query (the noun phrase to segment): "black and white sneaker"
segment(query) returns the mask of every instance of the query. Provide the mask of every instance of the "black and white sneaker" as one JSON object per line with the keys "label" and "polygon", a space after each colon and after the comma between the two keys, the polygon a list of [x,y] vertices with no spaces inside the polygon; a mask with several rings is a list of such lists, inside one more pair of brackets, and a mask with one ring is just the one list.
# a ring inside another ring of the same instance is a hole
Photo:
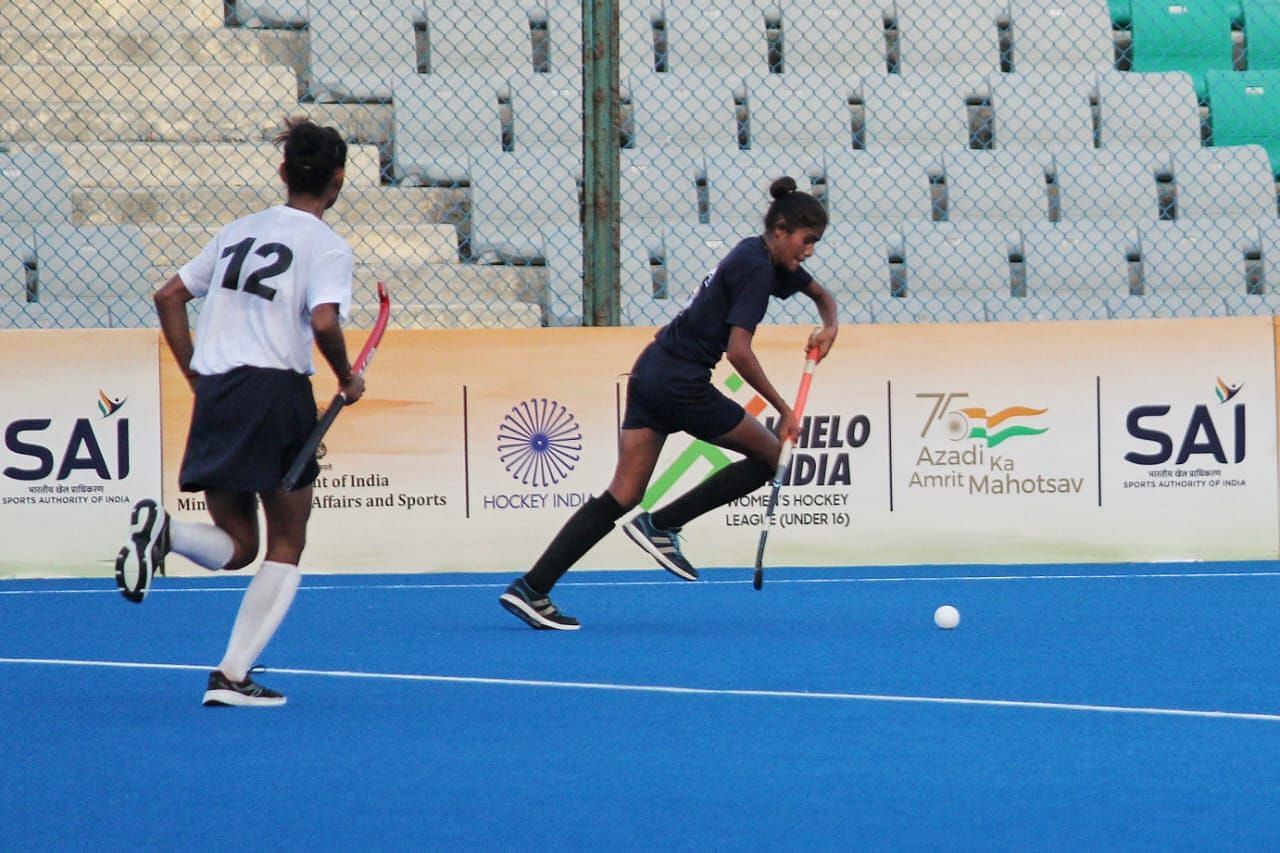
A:
{"label": "black and white sneaker", "polygon": [[282,694],[258,684],[247,676],[243,681],[236,682],[231,680],[219,670],[214,670],[209,674],[208,686],[203,698],[203,706],[210,707],[235,706],[240,707],[261,707],[280,706],[286,704],[286,697]]}
{"label": "black and white sneaker", "polygon": [[169,515],[151,499],[143,499],[134,505],[131,516],[130,538],[118,553],[115,564],[115,580],[123,596],[131,602],[139,603],[144,600],[151,586],[154,575],[164,573],[164,560],[170,549],[169,526]]}
{"label": "black and white sneaker", "polygon": [[535,629],[577,630],[581,627],[578,620],[560,612],[548,596],[536,593],[522,577],[512,582],[499,599],[503,607]]}
{"label": "black and white sneaker", "polygon": [[625,524],[623,529],[630,538],[658,562],[666,570],[686,581],[697,581],[699,571],[682,555],[679,539],[679,529],[665,530],[655,527],[648,512],[636,516]]}

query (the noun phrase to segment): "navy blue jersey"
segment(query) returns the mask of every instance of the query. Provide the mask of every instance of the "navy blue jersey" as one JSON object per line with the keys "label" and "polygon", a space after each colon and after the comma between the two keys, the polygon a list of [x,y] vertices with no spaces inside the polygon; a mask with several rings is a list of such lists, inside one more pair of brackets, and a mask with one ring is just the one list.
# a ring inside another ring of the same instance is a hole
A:
{"label": "navy blue jersey", "polygon": [[773,264],[762,236],[754,236],[740,241],[704,280],[689,304],[667,325],[658,332],[656,339],[668,352],[682,359],[713,368],[727,349],[731,327],[737,326],[753,333],[767,311],[769,297],[787,298],[806,288],[813,279],[802,267],[793,272]]}

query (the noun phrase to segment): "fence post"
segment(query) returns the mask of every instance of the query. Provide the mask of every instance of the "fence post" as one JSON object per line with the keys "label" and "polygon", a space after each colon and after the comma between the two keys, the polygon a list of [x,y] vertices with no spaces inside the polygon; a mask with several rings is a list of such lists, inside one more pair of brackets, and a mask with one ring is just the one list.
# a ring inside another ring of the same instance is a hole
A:
{"label": "fence post", "polygon": [[583,0],[583,166],[584,188],[583,267],[583,319],[585,325],[619,326],[619,200],[620,170],[619,140],[619,23],[618,0]]}

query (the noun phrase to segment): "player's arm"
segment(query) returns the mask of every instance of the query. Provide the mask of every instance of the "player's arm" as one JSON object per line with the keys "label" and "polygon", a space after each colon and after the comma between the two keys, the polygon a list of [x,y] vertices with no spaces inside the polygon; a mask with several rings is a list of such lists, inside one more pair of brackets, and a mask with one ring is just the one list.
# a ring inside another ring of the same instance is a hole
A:
{"label": "player's arm", "polygon": [[162,333],[179,367],[193,389],[197,374],[191,369],[190,364],[194,351],[194,346],[187,315],[186,306],[194,297],[178,275],[174,275],[152,296],[154,301]]}
{"label": "player's arm", "polygon": [[339,306],[335,303],[320,303],[311,310],[311,325],[315,341],[321,353],[337,378],[340,392],[345,397],[348,404],[355,403],[364,393],[364,381],[362,377],[354,373],[348,357],[344,334],[340,322]]}
{"label": "player's arm", "polygon": [[817,348],[819,352],[819,361],[826,357],[838,334],[838,306],[833,295],[816,281],[810,281],[804,292],[815,302],[822,324],[822,328],[812,331],[805,349]]}
{"label": "player's arm", "polygon": [[753,332],[739,326],[731,326],[726,356],[738,375],[765,399],[779,414],[779,436],[784,438],[790,435],[798,434],[799,426],[787,401],[780,395],[766,375],[755,354],[752,346]]}

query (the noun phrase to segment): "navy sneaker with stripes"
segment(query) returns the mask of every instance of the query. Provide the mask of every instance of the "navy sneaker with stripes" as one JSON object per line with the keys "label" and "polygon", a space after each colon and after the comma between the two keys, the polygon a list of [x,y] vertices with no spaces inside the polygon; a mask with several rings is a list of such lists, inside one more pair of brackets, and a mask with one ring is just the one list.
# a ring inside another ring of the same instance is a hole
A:
{"label": "navy sneaker with stripes", "polygon": [[[286,697],[282,694],[254,682],[248,675],[241,681],[233,681],[218,669],[210,673],[202,704],[206,707],[267,707],[286,705]],[[262,667],[255,667],[251,672],[261,671]]]}
{"label": "navy sneaker with stripes", "polygon": [[578,620],[561,612],[547,595],[537,593],[528,584],[522,576],[512,582],[500,597],[500,602],[503,607],[535,629],[570,630],[577,630],[581,627]]}
{"label": "navy sneaker with stripes", "polygon": [[699,571],[682,555],[679,538],[680,528],[666,530],[655,527],[648,512],[636,516],[624,525],[624,530],[629,537],[668,571],[686,581],[697,581]]}
{"label": "navy sneaker with stripes", "polygon": [[131,602],[142,603],[151,587],[154,575],[164,575],[164,560],[170,549],[169,515],[151,499],[137,501],[132,510],[129,539],[118,553],[115,564],[115,580],[123,596]]}

